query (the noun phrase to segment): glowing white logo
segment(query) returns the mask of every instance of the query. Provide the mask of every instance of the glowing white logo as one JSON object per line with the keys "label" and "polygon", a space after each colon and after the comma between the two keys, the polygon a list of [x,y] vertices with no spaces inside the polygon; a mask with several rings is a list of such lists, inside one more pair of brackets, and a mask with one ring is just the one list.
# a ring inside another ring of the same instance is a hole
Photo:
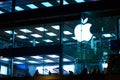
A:
{"label": "glowing white logo", "polygon": [[74,32],[74,34],[78,42],[85,41],[89,41],[91,39],[92,35],[91,31],[90,33],[90,27],[93,25],[89,23],[87,23],[88,19],[87,17],[86,19],[82,20],[84,19],[81,19],[81,24],[79,24],[75,27]]}

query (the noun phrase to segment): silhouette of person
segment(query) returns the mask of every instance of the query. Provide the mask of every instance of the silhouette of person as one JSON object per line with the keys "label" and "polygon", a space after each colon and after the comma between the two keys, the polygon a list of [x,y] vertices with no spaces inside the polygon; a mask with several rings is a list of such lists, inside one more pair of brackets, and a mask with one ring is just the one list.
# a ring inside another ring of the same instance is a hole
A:
{"label": "silhouette of person", "polygon": [[34,76],[39,76],[40,75],[38,70],[36,70],[34,74]]}

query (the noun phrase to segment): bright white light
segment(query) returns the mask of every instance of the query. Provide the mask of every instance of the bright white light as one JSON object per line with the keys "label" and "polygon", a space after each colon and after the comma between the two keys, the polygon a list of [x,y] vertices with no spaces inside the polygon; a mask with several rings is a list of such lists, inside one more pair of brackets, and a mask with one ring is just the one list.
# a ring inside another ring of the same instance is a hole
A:
{"label": "bright white light", "polygon": [[63,33],[66,35],[70,35],[73,34],[69,31],[64,31]]}
{"label": "bright white light", "polygon": [[[14,32],[12,30],[8,30],[4,32],[7,32],[5,33],[11,34]],[[14,34],[17,34],[15,31]]]}
{"label": "bright white light", "polygon": [[0,10],[0,14],[3,14],[5,12],[1,11]]}
{"label": "bright white light", "polygon": [[7,75],[8,71],[7,70],[7,66],[5,66],[1,65],[0,70],[0,74]]}
{"label": "bright white light", "polygon": [[72,71],[74,74],[75,66],[73,65],[63,65],[63,69],[67,71],[69,74],[69,71]]}
{"label": "bright white light", "polygon": [[21,57],[14,57],[17,59],[21,60],[25,60],[25,58]]}
{"label": "bright white light", "polygon": [[9,61],[9,59],[7,58],[1,58],[1,60],[5,61]]}
{"label": "bright white light", "polygon": [[36,5],[32,4],[27,4],[26,6],[32,9],[37,9],[38,7]]}
{"label": "bright white light", "polygon": [[43,37],[41,35],[37,34],[32,34],[30,35],[36,38],[38,38]]}
{"label": "bright white light", "polygon": [[41,42],[36,41],[30,41],[30,43],[36,43],[37,44]]}
{"label": "bright white light", "polygon": [[17,37],[21,39],[27,39],[27,37],[23,35],[18,35]]}
{"label": "bright white light", "polygon": [[48,60],[43,60],[46,62],[54,62],[54,61],[47,59]]}
{"label": "bright white light", "polygon": [[19,6],[15,6],[15,10],[19,11],[23,11],[24,9]]}
{"label": "bright white light", "polygon": [[25,33],[31,33],[32,31],[28,29],[21,29],[19,30]]}
{"label": "bright white light", "polygon": [[60,28],[60,26],[58,25],[53,25],[55,26],[50,26],[53,28],[57,30],[61,29]]}
{"label": "bright white light", "polygon": [[66,58],[63,58],[64,63],[65,62],[69,62],[70,60]]}
{"label": "bright white light", "polygon": [[74,0],[78,3],[85,2],[84,0]]}
{"label": "bright white light", "polygon": [[42,40],[48,43],[54,42],[52,40],[48,39],[44,40]]}
{"label": "bright white light", "polygon": [[87,24],[79,24],[75,27],[74,32],[76,38],[78,42],[85,41],[89,41],[91,39],[92,35],[91,31],[90,33],[90,27],[93,25],[89,23],[85,23]]}
{"label": "bright white light", "polygon": [[[63,0],[63,5],[65,5],[70,4],[65,0]],[[60,0],[57,0],[58,3],[60,3]]]}
{"label": "bright white light", "polygon": [[34,61],[27,61],[30,63],[38,63],[40,62]]}
{"label": "bright white light", "polygon": [[48,31],[48,30],[42,27],[36,27],[38,28],[34,28],[40,31]]}
{"label": "bright white light", "polygon": [[59,58],[59,56],[57,55],[46,55],[52,58]]}
{"label": "bright white light", "polygon": [[12,63],[17,64],[22,64],[24,63],[15,61]]}
{"label": "bright white light", "polygon": [[47,7],[52,7],[53,5],[51,3],[47,2],[42,2],[41,4]]}
{"label": "bright white light", "polygon": [[112,35],[110,34],[103,34],[104,37],[112,37]]}
{"label": "bright white light", "polygon": [[30,56],[33,58],[38,59],[42,59],[44,57],[38,56]]}
{"label": "bright white light", "polygon": [[53,36],[58,36],[56,34],[52,32],[49,32],[45,34],[48,34],[46,35]]}
{"label": "bright white light", "polygon": [[103,63],[102,66],[103,68],[107,68],[108,67],[108,63]]}

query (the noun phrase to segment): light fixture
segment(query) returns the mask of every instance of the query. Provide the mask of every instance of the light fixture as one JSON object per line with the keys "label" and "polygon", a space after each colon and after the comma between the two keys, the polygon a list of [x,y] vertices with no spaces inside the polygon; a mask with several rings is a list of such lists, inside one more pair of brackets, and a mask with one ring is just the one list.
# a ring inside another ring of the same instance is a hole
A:
{"label": "light fixture", "polygon": [[53,41],[49,39],[44,39],[46,40],[42,40],[48,43],[54,42]]}
{"label": "light fixture", "polygon": [[85,1],[85,0],[74,0],[78,3],[86,2]]}
{"label": "light fixture", "polygon": [[[12,34],[14,32],[11,30],[6,30],[5,33]],[[14,34],[17,34],[15,31]]]}
{"label": "light fixture", "polygon": [[23,57],[14,57],[17,59],[21,60],[25,60],[25,58]]}
{"label": "light fixture", "polygon": [[66,35],[70,35],[73,34],[69,31],[64,31],[63,33]]}
{"label": "light fixture", "polygon": [[15,10],[19,11],[23,11],[24,9],[19,6],[15,6]]}
{"label": "light fixture", "polygon": [[32,4],[27,4],[26,6],[32,9],[37,9],[38,7],[36,5]]}
{"label": "light fixture", "polygon": [[55,33],[51,32],[47,32],[46,34],[50,36],[57,36]]}
{"label": "light fixture", "polygon": [[57,30],[61,29],[60,28],[60,26],[58,25],[53,25],[55,26],[50,26],[53,28]]}
{"label": "light fixture", "polygon": [[49,2],[42,2],[41,4],[45,6],[46,7],[52,7],[53,5]]}
{"label": "light fixture", "polygon": [[23,35],[17,35],[18,38],[22,39],[26,39],[29,38]]}
{"label": "light fixture", "polygon": [[46,55],[52,58],[59,58],[59,56],[57,55]]}
{"label": "light fixture", "polygon": [[25,33],[32,33],[32,31],[28,29],[21,29],[19,30]]}
{"label": "light fixture", "polygon": [[34,28],[37,29],[39,31],[48,31],[48,30],[42,27],[38,27]]}
{"label": "light fixture", "polygon": [[43,37],[41,35],[37,34],[32,34],[30,35],[36,38],[38,38]]}
{"label": "light fixture", "polygon": [[38,56],[30,56],[33,58],[38,59],[42,59],[44,57]]}

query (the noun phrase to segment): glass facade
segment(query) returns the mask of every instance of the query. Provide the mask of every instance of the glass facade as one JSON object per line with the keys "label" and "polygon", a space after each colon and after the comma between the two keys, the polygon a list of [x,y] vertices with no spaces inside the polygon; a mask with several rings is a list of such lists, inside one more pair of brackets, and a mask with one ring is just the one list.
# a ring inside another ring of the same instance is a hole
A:
{"label": "glass facade", "polygon": [[[66,75],[70,74],[72,71],[74,75],[79,74],[81,73],[84,68],[88,68],[88,73],[92,73],[93,68],[94,69],[100,69],[100,71],[104,71],[107,67],[108,66],[107,62],[110,54],[115,54],[119,52],[111,50],[111,40],[115,40],[119,38],[119,16],[102,16],[104,17],[96,16],[92,17],[92,16],[87,15],[89,12],[86,14],[86,12],[82,12],[82,15],[76,19],[72,20],[59,21],[59,22],[44,23],[29,25],[22,26],[21,22],[21,26],[2,28],[0,30],[0,68],[0,72],[1,76],[11,76],[20,77],[29,76],[33,76],[35,75],[35,71],[38,70],[39,75],[57,75],[61,74]],[[33,6],[33,4],[28,2],[31,0],[27,0],[25,4],[30,4]],[[16,5],[17,7],[20,2],[16,1]],[[38,2],[36,0],[36,6],[38,5],[40,6]],[[24,2],[20,4],[24,5]],[[54,3],[57,5],[58,7],[58,3]],[[63,16],[59,16],[61,17],[60,20]],[[30,7],[30,5],[26,6]],[[38,8],[36,7],[34,6],[34,8]],[[68,1],[70,0],[65,0]]]}

